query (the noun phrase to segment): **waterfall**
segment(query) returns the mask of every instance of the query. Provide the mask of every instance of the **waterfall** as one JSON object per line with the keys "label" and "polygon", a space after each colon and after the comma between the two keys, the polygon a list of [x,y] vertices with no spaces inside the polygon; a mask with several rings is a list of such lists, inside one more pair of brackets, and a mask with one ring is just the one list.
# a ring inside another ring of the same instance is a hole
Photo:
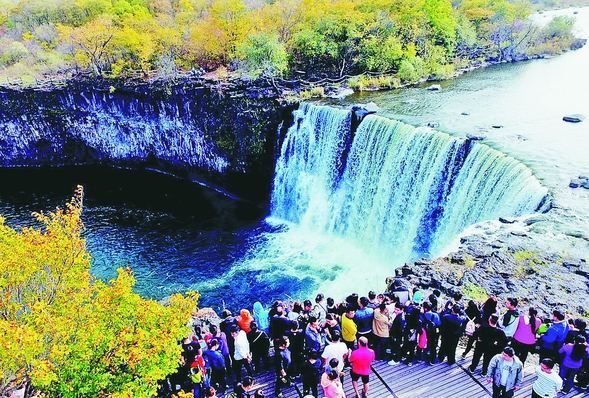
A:
{"label": "waterfall", "polygon": [[303,103],[295,113],[294,121],[285,138],[277,165],[271,202],[271,218],[285,222],[303,233],[330,236],[349,243],[384,260],[408,261],[424,255],[435,256],[468,226],[486,220],[495,220],[501,217],[517,217],[537,211],[545,199],[547,192],[524,164],[482,143],[466,140],[427,128],[418,128],[374,115],[366,116],[355,131],[351,131],[351,111]]}

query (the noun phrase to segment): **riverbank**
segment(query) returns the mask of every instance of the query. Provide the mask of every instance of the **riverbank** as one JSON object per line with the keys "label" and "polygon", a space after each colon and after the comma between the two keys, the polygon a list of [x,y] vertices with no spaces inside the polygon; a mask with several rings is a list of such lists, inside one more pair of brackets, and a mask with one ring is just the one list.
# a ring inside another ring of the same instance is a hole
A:
{"label": "riverbank", "polygon": [[[508,297],[516,297],[523,307],[535,306],[541,314],[548,315],[555,309],[563,310],[574,316],[589,316],[589,264],[586,257],[555,250],[539,240],[534,232],[512,229],[499,233],[488,234],[482,233],[469,235],[461,238],[459,248],[445,256],[434,259],[421,259],[398,268],[395,272],[406,277],[412,284],[425,288],[436,288],[448,294],[455,290],[459,290],[468,298],[481,302],[491,295],[499,298],[500,302]],[[584,246],[585,253],[589,253],[589,238],[576,238],[575,245]],[[583,253],[583,248],[579,247],[579,253]]]}

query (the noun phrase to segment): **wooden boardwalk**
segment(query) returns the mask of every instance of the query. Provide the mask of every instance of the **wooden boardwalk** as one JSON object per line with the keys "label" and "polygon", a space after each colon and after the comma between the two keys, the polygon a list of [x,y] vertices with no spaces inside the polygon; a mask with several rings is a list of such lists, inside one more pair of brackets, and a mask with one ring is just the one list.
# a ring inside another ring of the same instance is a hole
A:
{"label": "wooden boardwalk", "polygon": [[[492,387],[481,375],[480,366],[471,376],[466,369],[471,363],[472,352],[463,360],[460,356],[464,348],[459,346],[457,354],[457,363],[449,366],[446,362],[431,366],[422,361],[410,367],[402,363],[394,366],[389,366],[386,361],[374,361],[370,380],[369,398],[475,398],[487,398],[492,396]],[[521,389],[515,393],[514,398],[531,397],[531,389],[535,379],[535,366],[532,362],[537,362],[537,357],[530,355],[524,369],[524,377]],[[267,397],[274,397],[275,376],[271,370],[254,375],[255,383],[255,390],[262,389]],[[283,398],[302,398],[302,385],[300,379],[295,379],[294,385],[287,389],[283,390]],[[559,394],[559,398],[574,398],[589,397],[589,391],[580,390],[574,387],[569,394]],[[355,394],[352,387],[348,371],[344,379],[344,389],[347,398],[354,398]],[[319,397],[324,397],[321,386],[318,386]],[[362,385],[361,380],[359,386],[360,392]]]}

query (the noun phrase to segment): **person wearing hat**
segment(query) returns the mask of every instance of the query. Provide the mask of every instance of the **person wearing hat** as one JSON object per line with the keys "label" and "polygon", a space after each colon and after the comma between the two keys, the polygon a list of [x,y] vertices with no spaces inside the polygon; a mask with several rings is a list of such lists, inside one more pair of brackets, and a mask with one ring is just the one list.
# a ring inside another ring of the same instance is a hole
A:
{"label": "person wearing hat", "polygon": [[521,362],[515,355],[513,348],[508,346],[503,349],[502,353],[496,355],[491,359],[487,381],[489,383],[493,382],[493,398],[510,398],[514,396],[515,391],[519,390],[521,386],[523,375],[523,366]]}

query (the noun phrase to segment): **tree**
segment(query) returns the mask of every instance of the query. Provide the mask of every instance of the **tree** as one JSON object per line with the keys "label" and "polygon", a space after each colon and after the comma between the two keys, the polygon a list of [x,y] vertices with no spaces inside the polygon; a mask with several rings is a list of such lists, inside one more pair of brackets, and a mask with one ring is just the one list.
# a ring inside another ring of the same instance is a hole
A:
{"label": "tree", "polygon": [[70,44],[74,58],[82,67],[91,69],[95,74],[100,75],[104,72],[110,70],[110,66],[113,60],[113,52],[115,48],[113,39],[119,28],[113,22],[112,17],[105,14],[96,18],[80,27],[72,27],[64,25],[58,25],[58,30],[63,41]]}
{"label": "tree", "polygon": [[258,32],[248,36],[242,47],[241,51],[244,55],[247,69],[254,79],[260,75],[267,78],[273,79],[276,77],[282,77],[286,70],[288,65],[287,60],[287,55],[283,45],[279,42],[277,34],[269,34],[262,32]]}
{"label": "tree", "polygon": [[18,231],[5,225],[0,217],[0,333],[4,337],[0,348],[0,394],[10,395],[11,388],[23,384],[27,386],[27,396],[38,389],[49,396],[72,397],[109,396],[113,397],[148,396],[155,394],[158,382],[177,369],[181,349],[177,342],[188,334],[187,322],[198,298],[198,293],[171,296],[168,306],[142,298],[131,290],[135,282],[130,270],[119,269],[117,278],[107,283],[94,279],[90,273],[90,256],[81,237],[82,189],[78,188],[76,197],[67,204],[66,210],[57,210],[48,214],[34,214],[41,224],[40,228],[28,227]]}

